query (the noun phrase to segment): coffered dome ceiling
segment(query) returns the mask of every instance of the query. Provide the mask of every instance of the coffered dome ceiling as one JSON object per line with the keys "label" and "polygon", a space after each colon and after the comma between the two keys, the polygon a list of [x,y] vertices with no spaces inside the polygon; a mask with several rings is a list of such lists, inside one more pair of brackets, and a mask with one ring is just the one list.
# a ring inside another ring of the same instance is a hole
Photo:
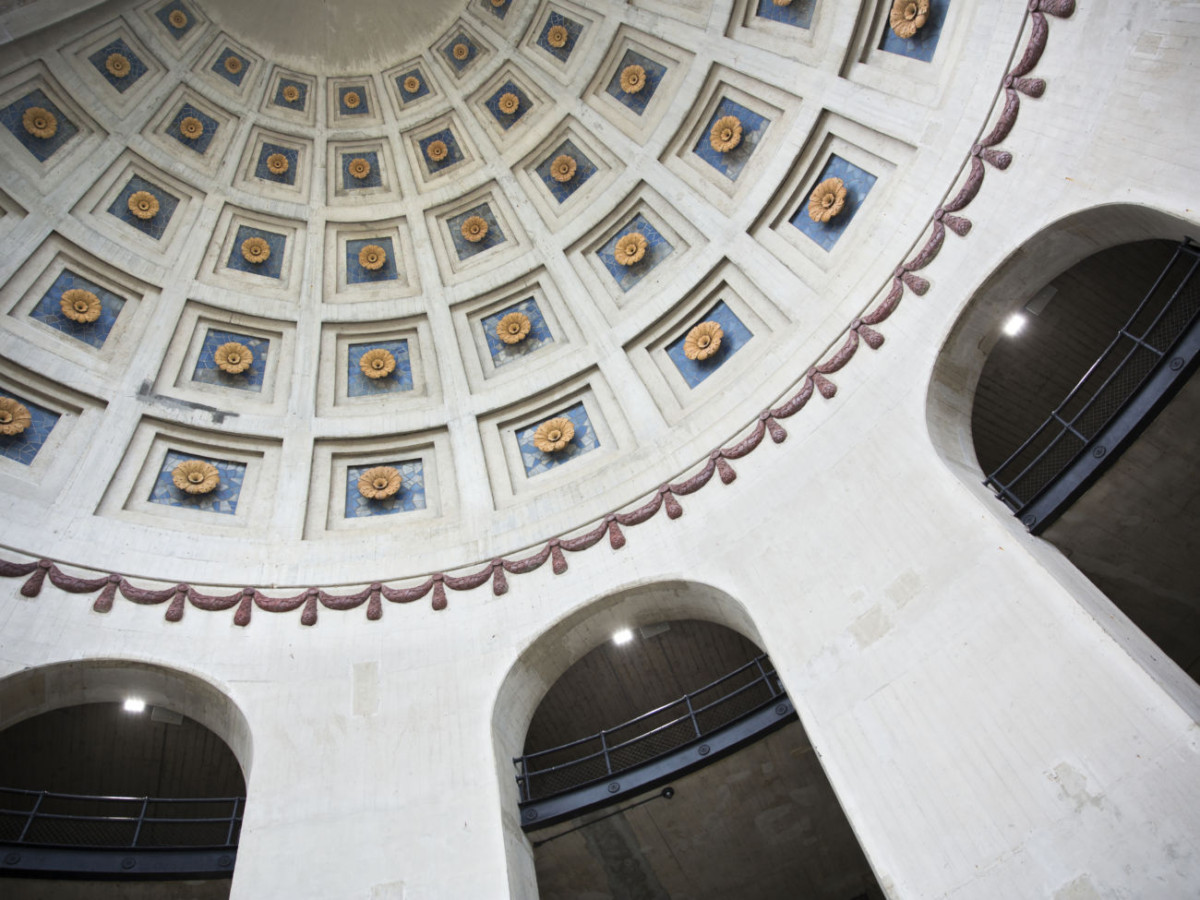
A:
{"label": "coffered dome ceiling", "polygon": [[[963,210],[985,175],[1009,164],[1001,148],[1022,98],[1040,90],[1027,76],[1046,37],[1045,16],[1018,3],[755,0],[578,4],[563,0],[472,0],[466,5],[162,0],[93,7],[5,49],[0,88],[3,152],[1,388],[23,429],[0,438],[1,538],[12,559],[50,557],[70,569],[210,585],[426,584],[428,573],[480,572],[502,589],[500,558],[554,564],[653,515],[677,516],[690,489],[734,479],[733,461],[769,439],[819,440],[815,426],[844,380],[870,390],[861,355],[886,351],[884,322],[900,300],[929,286],[919,269],[971,227]],[[1042,1],[1048,13],[1069,14],[1070,3]]]}

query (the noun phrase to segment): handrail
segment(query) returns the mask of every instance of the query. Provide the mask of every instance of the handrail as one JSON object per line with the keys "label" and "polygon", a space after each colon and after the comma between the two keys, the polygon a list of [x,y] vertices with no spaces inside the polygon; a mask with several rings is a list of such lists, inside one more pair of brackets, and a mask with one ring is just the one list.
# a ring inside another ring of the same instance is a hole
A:
{"label": "handrail", "polygon": [[[236,850],[245,804],[244,797],[196,797],[174,798],[89,795],[0,787],[0,844],[20,846],[107,849],[205,849]],[[178,804],[204,804],[221,809],[221,814],[197,816],[153,815],[158,809]],[[13,797],[27,798],[32,802],[24,808],[15,808]],[[131,804],[137,804],[137,812],[127,809]]]}
{"label": "handrail", "polygon": [[[779,698],[784,692],[776,684],[776,672],[764,653],[704,686],[647,712],[583,738],[513,758],[517,771],[516,778],[522,802],[564,793],[659,758],[732,722]],[[721,722],[717,728],[703,728],[701,718],[706,712],[713,711],[763,685],[767,688],[766,697],[746,709],[735,710],[730,719]],[[642,757],[628,760],[614,760],[614,756],[650,739],[665,736],[669,730],[685,722],[691,722],[690,734],[678,740],[666,740]],[[609,744],[608,737],[681,705],[687,708],[685,712],[616,744]],[[699,707],[692,700],[717,688],[753,668],[757,670],[752,680],[728,691]],[[582,745],[599,742],[600,750],[581,754],[562,762],[543,768],[534,768],[535,761],[553,754],[560,754]],[[604,759],[604,773],[587,770],[582,764]],[[580,770],[576,777],[564,776],[572,767]]]}
{"label": "handrail", "polygon": [[[1108,451],[1122,448],[1177,389],[1195,354],[1187,340],[1200,322],[1200,303],[1195,303],[1195,291],[1185,296],[1200,268],[1200,247],[1185,237],[1125,324],[1073,388],[1023,443],[983,481],[1035,534],[1047,527],[1117,454]],[[1151,305],[1181,258],[1186,270],[1158,309]],[[1102,407],[1102,399],[1110,408],[1104,418],[1089,422],[1088,417]],[[1149,310],[1154,314],[1138,330],[1135,326]],[[1159,377],[1165,362],[1170,358],[1169,377]],[[1168,314],[1181,312],[1178,322],[1168,323]],[[1173,325],[1165,334],[1155,334],[1164,323]],[[1079,400],[1084,401],[1073,414],[1066,412]],[[1129,422],[1131,408],[1139,415]],[[1079,464],[1090,456],[1095,458],[1087,465]],[[1134,366],[1138,357],[1144,372]],[[1187,310],[1189,299],[1196,308]]]}

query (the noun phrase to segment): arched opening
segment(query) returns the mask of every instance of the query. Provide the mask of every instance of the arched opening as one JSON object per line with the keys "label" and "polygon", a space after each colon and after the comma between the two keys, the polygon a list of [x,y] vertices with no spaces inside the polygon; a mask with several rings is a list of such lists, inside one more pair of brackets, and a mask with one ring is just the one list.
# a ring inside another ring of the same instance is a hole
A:
{"label": "arched opening", "polygon": [[[593,604],[551,629],[523,654],[502,686],[494,716],[513,896],[551,898],[587,895],[620,897],[871,898],[884,896],[744,608],[722,593],[700,585],[675,583],[639,588]],[[531,810],[553,819],[529,819]],[[521,756],[514,783],[513,757]]]}
{"label": "arched opening", "polygon": [[250,731],[242,714],[223,692],[196,676],[147,664],[117,660],[94,660],[58,664],[20,672],[0,681],[0,759],[4,760],[0,791],[0,826],[5,896],[17,898],[133,898],[165,895],[190,900],[228,897],[245,806],[245,773],[250,751]]}
{"label": "arched opening", "polygon": [[[1197,577],[1195,526],[1200,503],[1200,454],[1196,453],[1193,424],[1200,411],[1200,379],[1193,378],[1200,317],[1200,253],[1182,242],[1192,224],[1140,207],[1101,207],[1072,216],[1028,240],[981,286],[955,326],[938,359],[930,392],[929,425],[938,448],[967,483],[986,480],[999,496],[984,500],[995,510],[1014,509],[1023,524],[1062,552],[1155,646],[1142,656],[1154,668],[1164,653],[1195,680],[1200,673],[1200,599],[1195,592]],[[1115,620],[1111,608],[1097,617],[1108,624]]]}

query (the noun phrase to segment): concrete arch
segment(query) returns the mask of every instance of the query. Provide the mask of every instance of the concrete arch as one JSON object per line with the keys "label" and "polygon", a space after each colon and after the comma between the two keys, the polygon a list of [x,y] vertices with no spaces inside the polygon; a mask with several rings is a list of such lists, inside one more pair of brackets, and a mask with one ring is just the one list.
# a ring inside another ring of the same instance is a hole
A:
{"label": "concrete arch", "polygon": [[744,605],[720,588],[694,582],[676,580],[632,586],[588,602],[564,616],[533,639],[512,663],[497,692],[492,715],[492,733],[511,898],[533,898],[539,896],[531,846],[521,829],[516,790],[512,786],[513,771],[512,758],[521,753],[527,728],[544,694],[567,669],[620,628],[633,628],[669,620],[698,619],[731,628],[763,648],[763,639]]}
{"label": "concrete arch", "polygon": [[96,658],[57,662],[21,670],[0,679],[0,731],[31,717],[65,707],[102,702],[119,702],[131,695],[141,697],[148,705],[165,707],[195,720],[221,738],[233,752],[248,783],[253,754],[252,734],[248,720],[225,688],[195,673],[139,660],[115,658]]}
{"label": "concrete arch", "polygon": [[1076,211],[1024,236],[1017,236],[1014,250],[967,295],[934,360],[927,387],[926,423],[935,451],[963,485],[1074,598],[1099,624],[1191,717],[1200,714],[1200,687],[1161,651],[1073,562],[1049,541],[1032,536],[983,483],[984,474],[977,459],[972,432],[972,414],[977,388],[987,360],[1000,335],[1002,321],[1052,280],[1094,254],[1125,244],[1156,239],[1176,241],[1200,231],[1200,223],[1159,209],[1133,204],[1104,204]]}

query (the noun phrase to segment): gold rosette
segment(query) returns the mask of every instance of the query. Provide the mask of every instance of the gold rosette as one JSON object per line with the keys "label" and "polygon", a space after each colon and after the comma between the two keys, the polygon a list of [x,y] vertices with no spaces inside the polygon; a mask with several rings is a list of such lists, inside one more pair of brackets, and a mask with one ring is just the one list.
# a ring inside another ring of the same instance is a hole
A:
{"label": "gold rosette", "polygon": [[22,123],[27,133],[40,139],[49,139],[57,133],[57,120],[53,113],[41,107],[30,107],[23,112]]}
{"label": "gold rosette", "polygon": [[17,400],[6,397],[0,397],[0,435],[11,436],[22,433],[32,422],[32,418],[28,409]]}
{"label": "gold rosette", "polygon": [[371,171],[371,166],[369,161],[364,158],[353,158],[347,166],[348,173],[354,178],[358,180],[363,180],[367,178]]}
{"label": "gold rosette", "polygon": [[177,9],[171,12],[168,17],[168,21],[171,26],[176,29],[183,29],[188,23],[188,16],[184,11]]}
{"label": "gold rosette", "polygon": [[266,261],[269,257],[271,252],[269,243],[264,238],[255,236],[245,239],[241,246],[241,250],[243,257],[247,262],[257,265]]}
{"label": "gold rosette", "polygon": [[640,65],[632,64],[624,68],[620,77],[620,89],[626,93],[632,94],[640,92],[646,86],[646,76],[644,68]]}
{"label": "gold rosette", "polygon": [[378,245],[370,244],[365,246],[360,250],[358,258],[359,264],[365,269],[372,271],[376,271],[382,268],[387,260],[387,255],[385,249]]}
{"label": "gold rosette", "polygon": [[283,87],[282,96],[285,101],[291,103],[296,101],[299,99],[300,93],[299,88],[295,85],[287,85]]}
{"label": "gold rosette", "polygon": [[244,64],[242,60],[236,56],[230,55],[224,59],[224,68],[229,74],[236,75],[242,71]]}
{"label": "gold rosette", "polygon": [[692,328],[685,338],[684,347],[684,354],[688,359],[702,361],[714,355],[719,350],[724,334],[720,325],[714,321],[706,321]]}
{"label": "gold rosette", "polygon": [[637,232],[632,232],[620,238],[616,243],[614,253],[616,261],[623,266],[632,266],[644,258],[648,245],[647,239],[641,234]]}
{"label": "gold rosette", "polygon": [[462,42],[458,42],[452,48],[452,55],[456,60],[461,61],[466,60],[469,55],[470,50],[467,44]]}
{"label": "gold rosette", "polygon": [[445,159],[448,155],[448,148],[445,142],[441,140],[435,140],[428,144],[426,150],[427,155],[431,161],[439,162]]}
{"label": "gold rosette", "polygon": [[554,453],[560,451],[574,438],[575,430],[574,425],[568,417],[557,417],[540,424],[534,433],[533,442],[535,447],[545,453]]}
{"label": "gold rosette", "polygon": [[420,79],[414,75],[409,75],[404,79],[403,88],[407,93],[415,93],[420,89],[421,85]]}
{"label": "gold rosette", "polygon": [[378,466],[367,470],[360,477],[358,483],[359,494],[368,499],[386,499],[395,495],[400,489],[402,482],[402,477],[396,468],[388,466]]}
{"label": "gold rosette", "polygon": [[204,129],[203,121],[190,115],[180,120],[179,127],[180,134],[187,140],[195,140],[202,136]]}
{"label": "gold rosette", "polygon": [[129,59],[121,53],[112,53],[106,58],[105,67],[109,74],[117,78],[123,78],[130,74],[131,70],[131,64]]}
{"label": "gold rosette", "polygon": [[249,348],[239,342],[228,342],[217,348],[214,353],[214,360],[221,371],[230,374],[239,374],[247,370],[253,362],[253,353]]}
{"label": "gold rosette", "polygon": [[808,213],[813,222],[827,223],[841,212],[844,206],[847,195],[847,191],[841,178],[833,177],[825,180],[818,184],[810,197],[808,205]]}
{"label": "gold rosette", "polygon": [[290,166],[288,158],[285,154],[276,152],[269,155],[266,160],[266,166],[268,171],[274,175],[281,175],[286,174]]}
{"label": "gold rosette", "polygon": [[904,39],[911,39],[920,28],[926,24],[930,5],[929,0],[894,0],[890,13],[889,19],[890,27],[896,35]]}
{"label": "gold rosette", "polygon": [[547,33],[547,41],[550,46],[557,49],[565,46],[569,36],[568,30],[562,24],[551,26]]}
{"label": "gold rosette", "polygon": [[355,91],[348,91],[342,95],[342,102],[347,109],[357,109],[361,104],[361,96]]}
{"label": "gold rosette", "polygon": [[155,217],[159,211],[160,205],[158,199],[148,191],[141,190],[133,193],[129,198],[127,205],[131,213],[137,218],[143,220],[149,220]]}
{"label": "gold rosette", "polygon": [[102,305],[98,296],[93,292],[79,288],[73,288],[64,292],[60,299],[60,307],[64,315],[69,319],[77,323],[86,324],[98,320],[102,310]]}
{"label": "gold rosette", "polygon": [[172,471],[172,480],[177,488],[189,494],[204,494],[212,492],[220,484],[220,474],[218,469],[210,463],[196,459],[190,459],[179,463]]}
{"label": "gold rosette", "polygon": [[368,378],[377,379],[388,376],[395,370],[396,364],[394,356],[386,348],[377,348],[367,351],[360,359],[360,368]]}
{"label": "gold rosette", "polygon": [[723,117],[713,124],[710,135],[710,146],[719,153],[726,153],[736,148],[741,142],[743,134],[743,126],[736,116],[731,115]]}
{"label": "gold rosette", "polygon": [[483,240],[487,235],[489,228],[487,221],[482,216],[470,216],[462,223],[461,232],[464,238],[473,243],[477,243]]}
{"label": "gold rosette", "polygon": [[574,158],[565,154],[555,158],[551,164],[550,171],[551,176],[556,182],[563,183],[569,182],[575,175],[577,168],[577,164]]}
{"label": "gold rosette", "polygon": [[513,312],[504,316],[496,326],[496,335],[501,341],[507,344],[516,344],[523,340],[531,332],[531,321],[525,314],[518,312]]}
{"label": "gold rosette", "polygon": [[501,113],[508,115],[515,113],[519,109],[520,103],[518,96],[515,93],[509,92],[502,94],[498,101],[498,107]]}

